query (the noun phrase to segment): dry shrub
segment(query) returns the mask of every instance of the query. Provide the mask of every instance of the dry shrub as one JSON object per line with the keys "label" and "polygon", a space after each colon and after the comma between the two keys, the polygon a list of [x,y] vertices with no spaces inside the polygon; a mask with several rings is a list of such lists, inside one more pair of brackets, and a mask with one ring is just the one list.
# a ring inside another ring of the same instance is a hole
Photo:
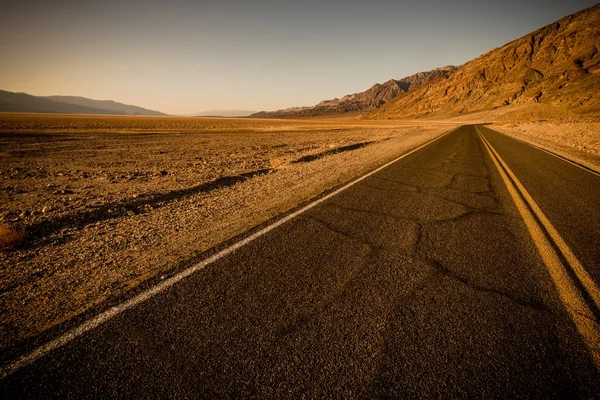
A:
{"label": "dry shrub", "polygon": [[21,231],[14,230],[9,227],[5,225],[0,224],[0,251],[16,249],[22,242],[25,234]]}

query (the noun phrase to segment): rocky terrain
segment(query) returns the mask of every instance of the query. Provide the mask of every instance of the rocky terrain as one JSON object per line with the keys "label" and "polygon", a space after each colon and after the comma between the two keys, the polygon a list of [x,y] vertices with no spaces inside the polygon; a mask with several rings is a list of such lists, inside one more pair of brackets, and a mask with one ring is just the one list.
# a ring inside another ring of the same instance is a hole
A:
{"label": "rocky terrain", "polygon": [[294,107],[270,112],[264,111],[251,115],[251,117],[293,118],[302,117],[337,115],[341,114],[362,112],[372,110],[384,104],[397,97],[401,94],[420,87],[443,76],[456,69],[454,66],[447,66],[425,72],[421,72],[399,80],[391,79],[382,84],[377,83],[367,90],[359,93],[350,94],[338,99],[325,100],[314,106],[308,107]]}
{"label": "rocky terrain", "polygon": [[380,165],[452,128],[454,126],[381,121],[316,121],[135,117],[21,115],[0,115],[0,247],[0,307],[3,311],[0,323],[0,350],[12,349],[44,332],[94,312],[193,263],[206,251],[324,192]]}
{"label": "rocky terrain", "polygon": [[504,108],[502,115],[505,120],[522,120],[534,118],[551,119],[597,118],[600,114],[600,4],[566,17],[499,48],[494,49],[450,72],[444,78],[403,94],[368,114],[367,118],[384,119],[388,118],[445,117],[491,111]]}
{"label": "rocky terrain", "polygon": [[111,100],[95,100],[82,97],[72,96],[34,96],[24,93],[16,93],[0,90],[0,112],[52,113],[79,114],[98,114],[121,115],[144,115],[165,116],[166,114],[153,110],[146,109],[141,107],[119,103]]}

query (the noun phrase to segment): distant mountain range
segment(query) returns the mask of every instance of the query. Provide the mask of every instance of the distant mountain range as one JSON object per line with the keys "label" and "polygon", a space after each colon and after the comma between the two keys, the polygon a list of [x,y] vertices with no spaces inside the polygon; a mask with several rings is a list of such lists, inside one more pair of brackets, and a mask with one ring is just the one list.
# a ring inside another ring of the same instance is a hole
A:
{"label": "distant mountain range", "polygon": [[189,116],[198,116],[209,117],[213,116],[222,117],[241,117],[248,116],[256,112],[254,109],[253,111],[247,110],[207,110],[209,111],[204,111],[192,114],[189,114]]}
{"label": "distant mountain range", "polygon": [[[398,80],[392,79],[382,84],[376,84],[366,91],[324,101],[310,107],[295,107],[274,111],[263,111],[251,114],[251,117],[287,118],[342,115],[356,113],[364,118],[379,119],[418,118],[424,117],[443,118],[469,114],[490,112],[508,118],[544,119],[569,118],[573,116],[600,117],[600,3],[589,8],[564,18],[498,48],[493,49],[459,67],[448,66],[417,74]],[[0,90],[0,112],[35,112],[136,115],[166,115],[160,112],[110,101],[93,100],[80,97],[60,96],[40,97]],[[247,116],[251,111],[215,110],[194,114],[198,116]]]}
{"label": "distant mountain range", "polygon": [[20,112],[43,113],[95,114],[136,115],[148,115],[163,116],[167,114],[152,110],[132,105],[128,105],[108,100],[95,100],[82,97],[68,96],[35,96],[24,93],[16,93],[0,90],[0,112]]}
{"label": "distant mountain range", "polygon": [[459,67],[449,66],[417,74],[398,80],[390,80],[382,84],[377,84],[365,91],[326,101],[310,107],[294,107],[275,111],[254,113],[251,117],[265,117],[286,118],[341,115],[359,112],[363,118],[379,119],[419,118],[424,117],[442,118],[484,112],[492,112],[504,118],[529,119],[564,119],[585,115],[592,118],[600,117],[600,3],[589,8],[564,18],[498,48],[493,49]]}
{"label": "distant mountain range", "polygon": [[398,96],[381,107],[370,112],[366,117],[375,119],[429,117],[444,117],[491,111],[506,118],[571,118],[579,115],[600,116],[600,3],[575,14],[566,17],[498,48],[494,49],[450,72],[444,78]]}
{"label": "distant mountain range", "polygon": [[251,117],[271,117],[280,118],[337,115],[338,114],[361,112],[372,110],[386,103],[402,94],[423,86],[450,73],[457,68],[453,66],[446,66],[429,71],[422,72],[406,77],[400,80],[391,79],[382,84],[377,83],[366,91],[347,95],[339,99],[338,98],[323,101],[314,106],[304,107],[295,107],[273,111],[263,111],[251,115]]}

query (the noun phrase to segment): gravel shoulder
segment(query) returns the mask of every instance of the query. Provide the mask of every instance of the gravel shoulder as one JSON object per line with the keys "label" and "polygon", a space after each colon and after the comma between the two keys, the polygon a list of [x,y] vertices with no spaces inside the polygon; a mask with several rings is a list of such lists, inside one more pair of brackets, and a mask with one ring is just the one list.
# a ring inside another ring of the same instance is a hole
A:
{"label": "gravel shoulder", "polygon": [[17,249],[0,252],[0,307],[3,311],[0,329],[0,349],[5,350],[23,343],[50,329],[123,296],[150,280],[176,271],[204,252],[353,178],[365,173],[453,128],[451,124],[324,120],[302,121],[138,117],[97,117],[0,115],[0,224],[24,233],[24,240]]}
{"label": "gravel shoulder", "polygon": [[499,122],[492,124],[492,128],[508,135],[528,142],[586,166],[600,173],[600,123],[596,122],[551,122]]}

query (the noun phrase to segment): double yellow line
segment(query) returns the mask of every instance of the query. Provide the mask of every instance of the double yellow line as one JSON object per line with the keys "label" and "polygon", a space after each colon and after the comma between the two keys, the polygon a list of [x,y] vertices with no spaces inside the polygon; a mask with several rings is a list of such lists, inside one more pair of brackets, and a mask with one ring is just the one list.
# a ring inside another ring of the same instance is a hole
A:
{"label": "double yellow line", "polygon": [[[582,336],[596,366],[600,371],[600,323],[596,319],[591,307],[600,310],[600,290],[583,266],[515,175],[479,130],[475,127],[476,131],[487,149],[523,219],[545,265],[558,291],[560,299],[571,317],[578,331]],[[579,285],[574,281],[572,274],[579,281]]]}

